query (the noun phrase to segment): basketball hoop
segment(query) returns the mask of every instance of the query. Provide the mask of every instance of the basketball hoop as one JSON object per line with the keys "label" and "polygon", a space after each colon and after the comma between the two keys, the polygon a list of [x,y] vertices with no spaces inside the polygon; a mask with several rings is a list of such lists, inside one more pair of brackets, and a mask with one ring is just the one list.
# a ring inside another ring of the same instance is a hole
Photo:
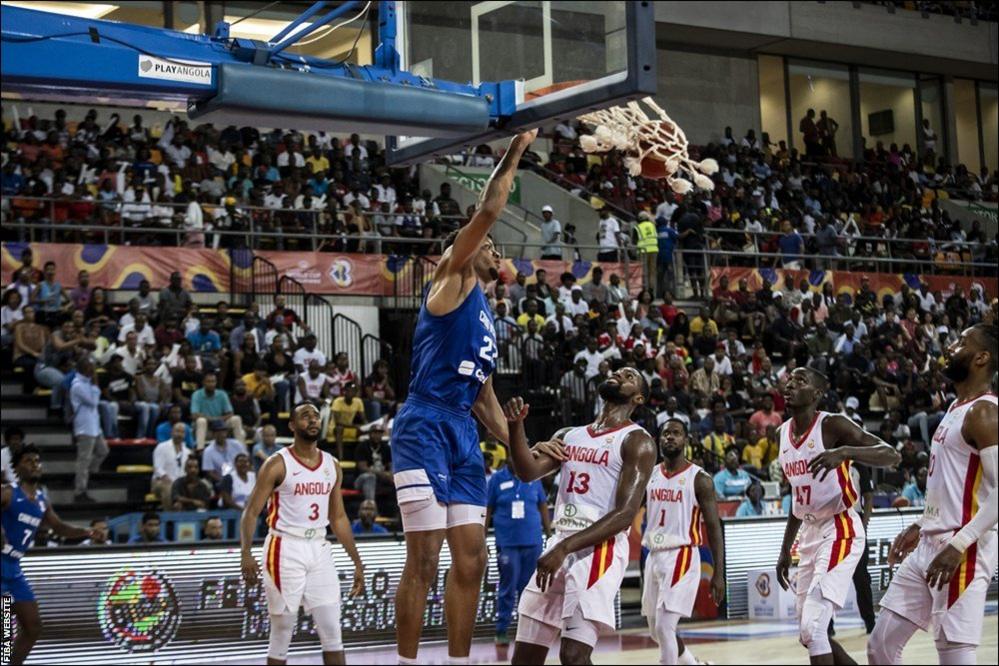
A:
{"label": "basketball hoop", "polygon": [[[713,183],[709,177],[718,171],[718,163],[711,158],[696,163],[688,156],[688,142],[683,131],[650,96],[642,100],[659,118],[651,118],[636,101],[626,105],[599,110],[580,116],[580,120],[594,127],[594,134],[579,137],[581,146],[586,153],[606,152],[614,148],[626,154],[624,161],[631,175],[655,179],[665,179],[672,190],[679,194],[686,194],[696,186],[705,190],[713,190]],[[680,171],[687,174],[693,182],[679,176]]]}

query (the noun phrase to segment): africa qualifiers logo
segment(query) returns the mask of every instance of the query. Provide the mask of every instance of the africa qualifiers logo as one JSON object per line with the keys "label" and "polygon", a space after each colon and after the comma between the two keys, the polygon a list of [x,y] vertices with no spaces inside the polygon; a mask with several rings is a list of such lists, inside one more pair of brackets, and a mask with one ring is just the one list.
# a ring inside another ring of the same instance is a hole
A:
{"label": "africa qualifiers logo", "polygon": [[336,286],[342,288],[347,288],[351,286],[353,282],[353,266],[351,260],[344,258],[337,258],[332,262],[328,271],[328,275]]}
{"label": "africa qualifiers logo", "polygon": [[98,600],[97,613],[104,637],[126,652],[139,653],[155,652],[170,642],[176,634],[181,620],[181,608],[171,583],[165,576],[155,571],[144,572],[126,568],[119,571],[109,578]]}

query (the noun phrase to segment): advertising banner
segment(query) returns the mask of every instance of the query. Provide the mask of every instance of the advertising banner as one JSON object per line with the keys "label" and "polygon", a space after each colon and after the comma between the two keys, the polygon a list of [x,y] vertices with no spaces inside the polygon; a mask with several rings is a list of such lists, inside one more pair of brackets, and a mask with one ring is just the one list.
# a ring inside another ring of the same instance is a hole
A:
{"label": "advertising banner", "polygon": [[807,279],[813,291],[821,291],[826,283],[832,284],[835,293],[845,292],[852,295],[860,290],[862,277],[869,277],[871,289],[881,298],[886,294],[894,295],[899,292],[903,283],[915,290],[919,288],[920,282],[926,284],[931,292],[939,290],[945,298],[961,288],[966,296],[974,285],[980,286],[986,295],[986,302],[999,294],[999,282],[996,278],[943,275],[865,273],[844,271],[764,269],[745,267],[711,268],[711,289],[717,287],[721,276],[727,276],[732,290],[738,289],[739,280],[746,278],[750,290],[757,291],[766,282],[772,285],[784,285],[787,274],[791,274],[796,284],[802,279]]}
{"label": "advertising banner", "polygon": [[[143,279],[148,280],[154,292],[167,285],[170,273],[177,270],[181,271],[185,288],[198,293],[229,293],[232,276],[244,280],[251,275],[250,265],[254,256],[265,258],[276,266],[279,276],[286,275],[300,281],[308,292],[328,295],[391,296],[396,294],[396,281],[404,289],[398,293],[404,295],[413,289],[411,274],[415,262],[428,260],[401,256],[335,253],[196,249],[191,248],[32,243],[4,243],[1,252],[3,285],[10,285],[13,273],[21,266],[20,255],[26,247],[32,248],[34,268],[41,269],[48,260],[56,263],[56,279],[66,289],[75,288],[79,271],[86,270],[90,272],[90,286],[114,290],[135,290]],[[595,263],[586,261],[575,262],[522,259],[503,259],[500,277],[508,284],[513,282],[518,272],[526,273],[529,283],[536,282],[535,272],[543,268],[547,273],[546,280],[553,289],[559,286],[561,273],[571,272],[581,285],[588,283]],[[612,274],[618,274],[634,296],[642,287],[642,269],[638,261],[629,263],[602,263],[606,283]]]}

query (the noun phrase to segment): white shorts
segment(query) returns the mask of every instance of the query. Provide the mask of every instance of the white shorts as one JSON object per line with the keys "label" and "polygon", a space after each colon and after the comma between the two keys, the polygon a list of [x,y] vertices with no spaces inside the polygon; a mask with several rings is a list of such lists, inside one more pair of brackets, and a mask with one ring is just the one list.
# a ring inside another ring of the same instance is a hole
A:
{"label": "white shorts", "polygon": [[457,504],[445,505],[437,501],[435,495],[431,493],[430,497],[400,504],[400,510],[404,533],[447,529],[466,524],[474,524],[485,525],[486,507],[469,504]]}
{"label": "white shorts", "polygon": [[896,571],[886,593],[880,602],[882,606],[911,621],[925,631],[933,630],[936,638],[942,633],[949,642],[980,645],[987,590],[997,565],[997,535],[994,529],[966,551],[961,565],[949,584],[943,590],[931,589],[926,580],[927,569],[934,558],[949,543],[950,535],[923,535],[914,551],[908,555]]}
{"label": "white shorts", "polygon": [[321,606],[333,604],[339,605],[341,600],[341,589],[334,561],[332,544],[325,539],[307,539],[272,533],[265,538],[263,551],[264,569],[263,580],[270,614],[297,613],[300,606],[304,605],[306,612]]}
{"label": "white shorts", "polygon": [[[517,613],[554,627],[563,627],[564,621],[572,616],[578,607],[583,618],[597,624],[599,629],[605,632],[613,632],[615,628],[614,600],[620,589],[630,554],[627,533],[619,533],[613,538],[592,548],[568,556],[546,591],[542,592],[538,586],[534,574],[521,596]],[[546,550],[570,535],[560,532],[547,543]]]}
{"label": "white shorts", "polygon": [[795,586],[797,615],[800,620],[805,600],[810,592],[818,586],[823,598],[833,603],[837,610],[843,607],[853,586],[852,577],[866,545],[863,524],[859,515],[852,510],[847,510],[827,520],[814,523],[803,523],[799,535],[799,561]]}
{"label": "white shorts", "polygon": [[698,546],[689,545],[683,547],[652,551],[646,561],[642,600],[642,613],[653,623],[658,608],[663,607],[670,612],[676,613],[683,617],[691,617],[701,580],[700,553]]}

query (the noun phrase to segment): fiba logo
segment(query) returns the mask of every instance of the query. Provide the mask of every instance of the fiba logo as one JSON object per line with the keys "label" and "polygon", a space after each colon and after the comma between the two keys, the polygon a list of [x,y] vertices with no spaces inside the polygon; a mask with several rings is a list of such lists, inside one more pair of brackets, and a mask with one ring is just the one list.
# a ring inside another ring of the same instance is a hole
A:
{"label": "fiba logo", "polygon": [[181,608],[171,583],[165,576],[154,571],[146,572],[124,569],[111,576],[99,596],[97,609],[99,621],[105,639],[128,653],[146,653],[155,652],[170,642],[176,634],[181,620]]}
{"label": "fiba logo", "polygon": [[765,598],[769,596],[771,592],[770,574],[765,573],[758,575],[755,585],[756,590],[761,596]]}
{"label": "fiba logo", "polygon": [[572,504],[566,504],[564,507],[564,516],[570,518],[574,517],[577,513],[577,507]]}
{"label": "fiba logo", "polygon": [[351,286],[353,282],[353,266],[351,260],[344,258],[337,258],[332,263],[328,271],[328,275],[336,286],[342,288],[347,288]]}

